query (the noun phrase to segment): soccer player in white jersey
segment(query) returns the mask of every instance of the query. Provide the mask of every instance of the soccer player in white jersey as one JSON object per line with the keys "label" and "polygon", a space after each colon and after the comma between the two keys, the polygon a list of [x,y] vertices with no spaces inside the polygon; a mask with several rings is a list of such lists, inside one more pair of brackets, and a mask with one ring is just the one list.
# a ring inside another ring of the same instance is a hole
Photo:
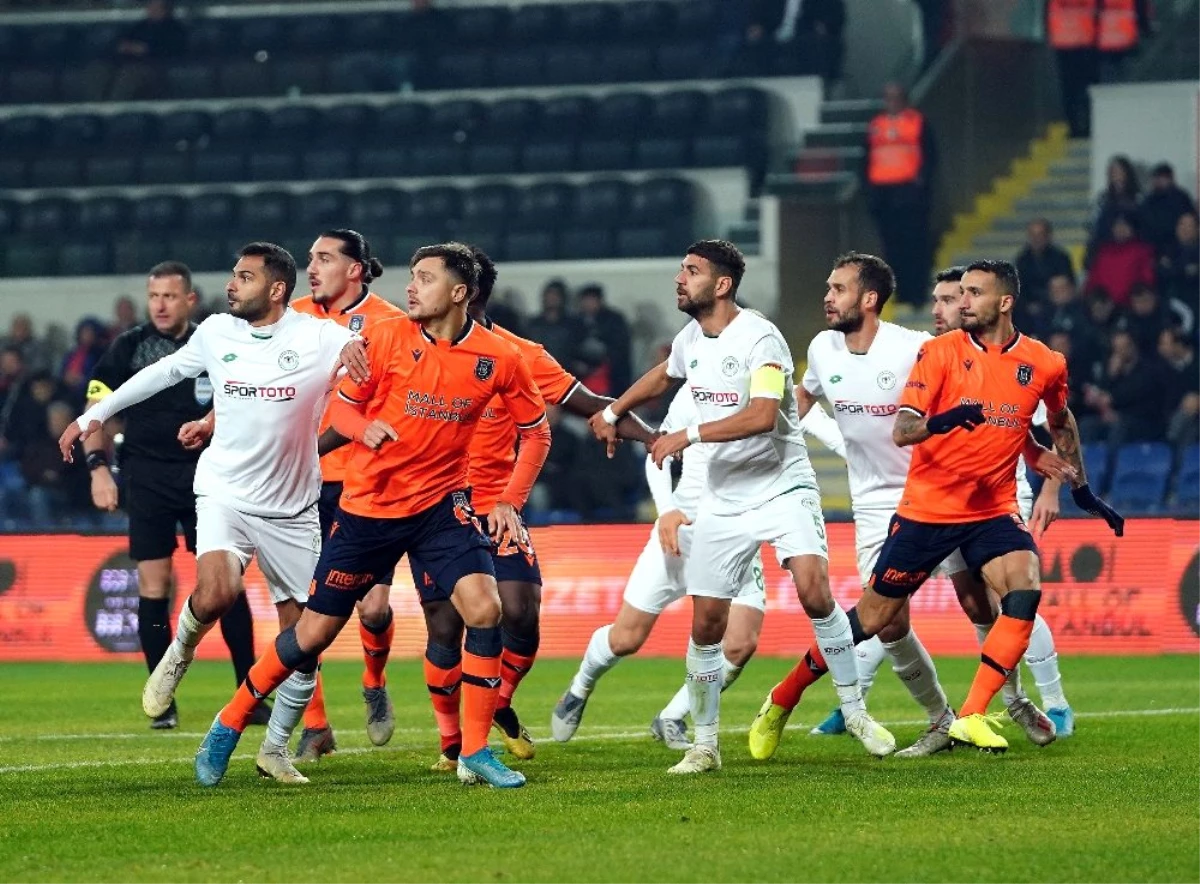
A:
{"label": "soccer player in white jersey", "polygon": [[[598,628],[592,635],[577,674],[554,708],[550,723],[555,740],[568,741],[578,730],[586,704],[599,679],[624,657],[636,653],[643,645],[665,607],[686,595],[686,574],[698,504],[707,484],[710,444],[691,445],[682,458],[682,473],[673,491],[670,470],[659,469],[649,455],[646,460],[646,476],[659,516],[627,582],[621,607],[614,623]],[[761,560],[757,550],[731,606],[721,662],[721,691],[733,684],[755,651],[765,609],[765,587]],[[690,749],[685,719],[689,712],[689,698],[686,684],[651,723],[651,734],[672,750]],[[675,394],[660,430],[667,434],[699,423],[699,417],[690,388],[685,385]]]}
{"label": "soccer player in white jersey", "polygon": [[825,648],[848,728],[873,755],[884,756],[895,750],[894,737],[868,715],[858,687],[850,622],[830,593],[827,570],[827,544],[818,488],[800,430],[793,387],[794,366],[787,344],[778,329],[760,314],[737,306],[736,292],[745,268],[744,257],[733,244],[719,240],[702,240],[689,247],[676,278],[677,307],[693,319],[675,338],[668,360],[648,372],[610,406],[590,421],[596,436],[611,445],[615,443],[615,422],[627,411],[667,391],[673,379],[686,379],[702,422],[660,437],[650,450],[657,466],[696,443],[711,442],[707,487],[697,510],[685,580],[693,602],[693,621],[687,655],[687,673],[691,714],[695,728],[694,745],[670,772],[684,775],[719,769],[718,731],[724,636],[731,604],[762,541],[773,544],[781,566],[790,572],[821,647]]}
{"label": "soccer player in white jersey", "polygon": [[[844,443],[849,476],[858,570],[863,586],[868,582],[888,533],[888,525],[902,493],[911,453],[894,445],[891,436],[900,390],[911,369],[919,348],[930,335],[881,321],[879,315],[896,287],[892,269],[874,255],[851,252],[838,258],[828,278],[824,306],[828,329],[815,337],[808,348],[806,372],[796,394],[801,417],[818,405],[817,397],[828,397]],[[928,716],[932,727],[945,734],[955,717],[938,681],[933,661],[910,626],[907,606],[874,640],[857,645],[859,684],[865,696],[885,653],[891,660],[893,669]],[[750,731],[750,748],[753,758],[768,759],[777,748],[779,735],[796,701],[768,696]]]}
{"label": "soccer player in white jersey", "polygon": [[[208,373],[214,389],[215,427],[210,445],[199,458],[195,479],[197,515],[197,587],[181,610],[176,637],[143,688],[143,711],[152,718],[168,708],[202,638],[244,590],[241,576],[256,553],[283,629],[298,621],[321,548],[317,509],[320,480],[316,432],[335,373],[344,365],[354,377],[367,378],[367,361],[359,337],[337,324],[298,314],[287,307],[297,276],[293,257],[278,245],[258,242],[243,246],[226,291],[231,314],[215,314],[202,323],[183,348],[144,369],[84,413],[60,438],[60,447],[69,462],[75,440],[87,438],[118,412],[184,379]],[[315,668],[281,685],[258,759],[259,772],[286,782],[307,782],[291,764],[286,743],[311,694]]]}

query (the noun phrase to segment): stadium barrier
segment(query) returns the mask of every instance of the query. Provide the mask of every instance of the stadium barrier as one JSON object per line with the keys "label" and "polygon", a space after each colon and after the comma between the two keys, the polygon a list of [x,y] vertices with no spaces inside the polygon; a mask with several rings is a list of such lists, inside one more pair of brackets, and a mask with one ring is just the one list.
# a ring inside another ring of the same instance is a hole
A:
{"label": "stadium barrier", "polygon": [[[1052,527],[1042,544],[1044,596],[1040,610],[1053,629],[1062,654],[1152,654],[1200,651],[1197,616],[1200,605],[1200,522],[1142,518],[1127,523],[1125,537],[1117,540],[1097,520],[1061,521]],[[63,535],[0,535],[0,660],[96,661],[137,658],[137,574],[123,537]],[[650,532],[649,525],[555,526],[532,532],[544,574],[541,655],[580,658],[592,631],[616,617],[626,579]],[[949,581],[940,578],[929,582],[913,599],[913,624],[934,655],[977,654],[975,634],[958,607]],[[788,578],[765,547],[768,610],[759,653],[794,657],[810,643],[811,629]],[[392,601],[397,621],[395,656],[416,657],[424,651],[424,626],[405,562]],[[831,586],[839,602],[848,608],[860,595],[853,551],[853,524],[829,524]],[[690,623],[690,606],[685,601],[669,607],[642,653],[650,655],[682,657]],[[261,572],[253,564],[245,577],[260,651],[278,630]],[[330,658],[357,659],[360,655],[357,629],[351,623],[328,653]],[[177,556],[179,586],[187,591],[175,594],[176,611],[195,581],[194,559]],[[200,658],[221,658],[226,652],[217,630],[200,645]]]}

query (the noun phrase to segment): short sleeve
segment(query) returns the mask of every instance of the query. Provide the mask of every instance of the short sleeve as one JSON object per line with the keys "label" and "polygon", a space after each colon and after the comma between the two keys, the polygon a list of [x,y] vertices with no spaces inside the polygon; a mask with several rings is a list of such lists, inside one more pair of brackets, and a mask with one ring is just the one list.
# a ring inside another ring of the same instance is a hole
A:
{"label": "short sleeve", "polygon": [[131,363],[133,352],[136,346],[133,334],[126,333],[119,336],[107,349],[95,366],[88,385],[86,398],[90,401],[101,399],[109,395],[132,376]]}
{"label": "short sleeve", "polygon": [[546,402],[560,404],[565,401],[579,382],[574,376],[565,370],[557,360],[546,351],[544,347],[538,346],[530,363],[531,373],[534,381],[541,392]]}
{"label": "short sleeve", "polygon": [[514,348],[510,361],[510,368],[503,386],[497,390],[510,416],[520,430],[527,430],[540,424],[546,417],[545,401],[535,382],[529,368]]}
{"label": "short sleeve", "polygon": [[686,347],[687,341],[690,336],[691,326],[690,324],[677,334],[673,340],[670,353],[667,362],[667,375],[677,379],[685,379],[687,375]]}
{"label": "short sleeve", "polygon": [[898,405],[899,409],[914,413],[921,417],[925,417],[941,388],[943,380],[940,352],[942,348],[934,347],[931,342],[925,342],[918,351],[914,364],[901,395]]}
{"label": "short sleeve", "polygon": [[[364,382],[360,383],[347,376],[343,378],[337,388],[337,394],[340,398],[360,406],[370,401],[374,395],[379,378],[387,368],[388,356],[394,348],[393,343],[395,335],[390,324],[384,323],[372,329],[365,337],[366,349],[370,375]],[[340,329],[335,323],[329,322],[325,324]],[[338,353],[346,341],[348,336],[338,348]],[[349,335],[346,329],[341,330]]]}
{"label": "short sleeve", "polygon": [[1069,390],[1068,389],[1068,376],[1065,358],[1060,354],[1052,352],[1050,361],[1051,373],[1050,379],[1042,394],[1042,401],[1045,405],[1047,412],[1056,414],[1067,408]]}
{"label": "short sleeve", "polygon": [[807,363],[802,379],[801,384],[804,390],[815,397],[822,397],[824,393],[819,377],[814,369],[815,361],[814,346],[810,344],[807,354]]}
{"label": "short sleeve", "polygon": [[773,367],[785,373],[791,368],[791,360],[785,343],[778,336],[771,334],[763,337],[751,347],[746,363],[747,369],[752,374],[763,367]]}
{"label": "short sleeve", "polygon": [[337,368],[342,350],[348,342],[360,337],[337,323],[332,321],[313,320],[321,323],[319,334],[319,348],[321,363],[331,373]]}

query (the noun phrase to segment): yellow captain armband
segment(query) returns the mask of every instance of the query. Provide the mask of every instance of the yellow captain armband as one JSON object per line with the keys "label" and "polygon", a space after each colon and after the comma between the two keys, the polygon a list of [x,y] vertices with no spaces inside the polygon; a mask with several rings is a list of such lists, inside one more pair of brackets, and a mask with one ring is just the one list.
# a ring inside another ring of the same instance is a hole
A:
{"label": "yellow captain armband", "polygon": [[93,379],[89,383],[87,388],[86,397],[87,401],[99,400],[111,395],[113,391],[105,384],[98,380]]}
{"label": "yellow captain armband", "polygon": [[760,366],[752,375],[749,393],[751,398],[763,397],[767,398],[784,399],[785,376],[782,366],[771,364]]}

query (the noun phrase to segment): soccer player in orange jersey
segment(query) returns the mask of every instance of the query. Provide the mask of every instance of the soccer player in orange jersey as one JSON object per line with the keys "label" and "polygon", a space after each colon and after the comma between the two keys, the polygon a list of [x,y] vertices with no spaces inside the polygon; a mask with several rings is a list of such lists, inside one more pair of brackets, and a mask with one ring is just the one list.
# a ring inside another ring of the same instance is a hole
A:
{"label": "soccer player in orange jersey", "polygon": [[331,416],[335,430],[354,441],[340,503],[315,572],[309,602],[295,627],[282,632],[211,726],[196,756],[195,773],[201,785],[215,785],[223,776],[254,703],[296,670],[314,672],[318,657],[341,631],[357,603],[404,554],[434,580],[419,589],[425,598],[449,598],[467,626],[462,668],[464,723],[459,779],[505,788],[523,786],[524,777],[496,760],[486,743],[501,685],[500,602],[488,540],[472,507],[468,485],[469,443],[486,406],[498,395],[517,426],[521,446],[507,486],[488,518],[488,530],[495,541],[522,535],[519,513],[551,446],[544,401],[517,349],[467,316],[468,297],[478,285],[479,267],[467,246],[449,243],[418,249],[411,262],[412,280],[408,287],[408,316],[379,322],[368,340],[369,380],[343,380]]}
{"label": "soccer player in orange jersey", "polygon": [[[293,301],[293,310],[333,321],[365,336],[382,320],[405,315],[402,310],[369,289],[370,284],[384,273],[382,263],[373,256],[369,242],[356,230],[338,228],[321,233],[310,248],[307,274],[312,295]],[[394,731],[394,713],[386,688],[384,669],[390,650],[394,628],[393,613],[389,604],[389,590],[394,575],[386,572],[358,605],[359,631],[364,654],[363,695],[366,706],[366,730],[372,745],[386,745]],[[296,762],[313,761],[336,750],[336,741],[325,710],[321,678],[318,670],[314,695],[304,714],[304,726],[296,751]],[[322,480],[319,508],[322,537],[327,540],[342,489],[351,448],[323,452],[320,460]],[[328,409],[319,426],[322,434],[331,426]]]}
{"label": "soccer player in orange jersey", "polygon": [[[534,757],[535,745],[512,707],[513,693],[534,664],[539,644],[539,618],[542,581],[537,556],[526,532],[494,545],[492,554],[502,605],[501,689],[494,720],[509,752],[520,760]],[[441,754],[433,770],[455,771],[462,744],[459,695],[462,673],[463,618],[446,599],[429,599],[422,603],[428,634],[425,656],[425,676],[440,734]],[[490,322],[485,312],[498,274],[488,254],[473,246],[472,252],[481,269],[478,289],[468,310],[473,319],[518,349],[546,401],[585,418],[601,411],[614,400],[595,394],[568,372],[541,346]],[[469,477],[473,506],[483,519],[504,497],[516,460],[519,429],[499,396],[486,407],[471,444]],[[621,437],[651,443],[655,433],[634,415],[627,415],[617,427]],[[430,582],[431,577],[414,565],[414,579],[418,588]]]}
{"label": "soccer player in orange jersey", "polygon": [[[982,261],[969,265],[962,279],[961,327],[924,344],[907,382],[892,436],[898,446],[915,446],[904,494],[889,527],[889,534],[864,594],[850,615],[857,643],[885,626],[939,563],[957,549],[1000,599],[1001,612],[983,645],[980,664],[968,695],[949,734],[953,742],[999,753],[1007,749],[1007,741],[990,729],[986,709],[1026,650],[1040,599],[1040,576],[1036,544],[1018,512],[1015,469],[1039,401],[1047,403],[1049,429],[1059,455],[1069,463],[1073,498],[1080,508],[1104,519],[1119,538],[1125,520],[1087,486],[1075,420],[1067,405],[1066,359],[1013,328],[1012,309],[1020,289],[1015,267],[1004,261]],[[779,687],[800,693],[828,669],[815,644]]]}

